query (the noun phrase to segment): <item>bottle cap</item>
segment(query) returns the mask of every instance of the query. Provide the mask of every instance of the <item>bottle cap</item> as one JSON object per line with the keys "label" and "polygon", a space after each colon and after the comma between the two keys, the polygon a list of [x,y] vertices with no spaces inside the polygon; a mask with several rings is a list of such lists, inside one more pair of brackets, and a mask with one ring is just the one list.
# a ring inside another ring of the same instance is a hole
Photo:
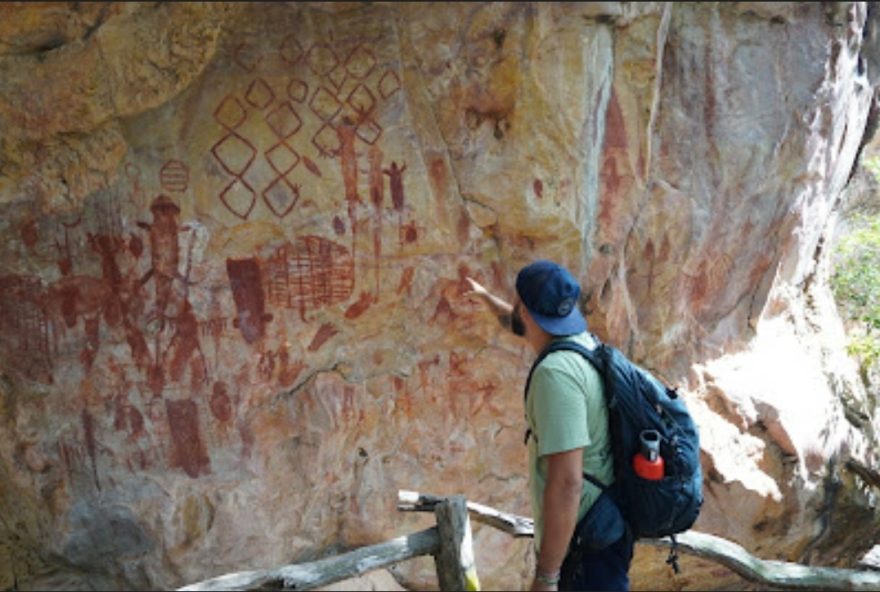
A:
{"label": "bottle cap", "polygon": [[649,461],[654,462],[659,456],[660,435],[657,430],[643,430],[640,434],[641,452]]}

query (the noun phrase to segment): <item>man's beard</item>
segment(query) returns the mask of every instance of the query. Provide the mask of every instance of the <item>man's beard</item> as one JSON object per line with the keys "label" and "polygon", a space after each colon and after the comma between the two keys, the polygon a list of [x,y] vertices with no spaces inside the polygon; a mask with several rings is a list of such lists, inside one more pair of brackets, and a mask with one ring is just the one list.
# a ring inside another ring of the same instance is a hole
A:
{"label": "man's beard", "polygon": [[517,307],[512,311],[511,320],[511,329],[514,334],[518,336],[525,336],[525,326],[521,316]]}

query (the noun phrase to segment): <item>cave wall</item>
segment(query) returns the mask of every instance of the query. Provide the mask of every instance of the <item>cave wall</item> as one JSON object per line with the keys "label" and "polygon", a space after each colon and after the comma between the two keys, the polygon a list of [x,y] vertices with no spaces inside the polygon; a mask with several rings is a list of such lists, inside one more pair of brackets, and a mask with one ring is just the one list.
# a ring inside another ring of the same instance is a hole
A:
{"label": "cave wall", "polygon": [[[517,269],[535,258],[554,258],[569,267],[584,284],[583,306],[593,330],[684,391],[702,429],[707,503],[696,528],[730,538],[763,556],[837,563],[859,549],[874,519],[870,494],[842,468],[848,458],[872,466],[874,418],[840,344],[840,325],[826,289],[821,242],[863,139],[873,94],[864,42],[869,21],[866,4],[515,3],[475,4],[306,3],[232,4],[51,3],[0,6],[0,418],[0,583],[6,588],[62,571],[101,587],[173,587],[229,571],[274,566],[411,532],[430,520],[395,512],[398,488],[455,495],[528,515],[520,390],[532,353],[465,294],[467,274],[509,296]],[[475,540],[480,577],[487,587],[520,589],[532,563],[529,543],[477,526]],[[725,587],[738,581],[723,569],[695,561],[678,585]],[[436,586],[430,561],[417,560],[396,568],[398,579],[419,588]],[[634,586],[668,585],[662,561],[639,557]]]}

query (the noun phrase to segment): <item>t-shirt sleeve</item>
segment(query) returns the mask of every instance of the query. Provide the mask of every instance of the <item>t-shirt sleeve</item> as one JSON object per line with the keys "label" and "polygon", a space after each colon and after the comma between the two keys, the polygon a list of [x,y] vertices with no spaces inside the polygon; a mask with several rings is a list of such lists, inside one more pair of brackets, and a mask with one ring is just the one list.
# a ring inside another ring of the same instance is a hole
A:
{"label": "t-shirt sleeve", "polygon": [[542,456],[588,446],[590,442],[587,425],[587,408],[582,386],[567,370],[556,365],[549,358],[535,369],[530,388],[529,397],[532,401],[532,417],[538,436],[538,455]]}

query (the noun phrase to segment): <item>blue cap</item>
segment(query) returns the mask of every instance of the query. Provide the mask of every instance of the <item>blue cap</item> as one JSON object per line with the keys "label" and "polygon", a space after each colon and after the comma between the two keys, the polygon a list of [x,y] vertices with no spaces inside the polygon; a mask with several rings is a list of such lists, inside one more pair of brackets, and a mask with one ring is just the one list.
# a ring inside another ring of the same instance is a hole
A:
{"label": "blue cap", "polygon": [[519,270],[516,281],[516,289],[520,299],[540,327],[552,336],[565,336],[577,334],[586,330],[587,324],[577,307],[578,298],[580,294],[580,286],[573,276],[564,268],[551,261],[539,260]]}

